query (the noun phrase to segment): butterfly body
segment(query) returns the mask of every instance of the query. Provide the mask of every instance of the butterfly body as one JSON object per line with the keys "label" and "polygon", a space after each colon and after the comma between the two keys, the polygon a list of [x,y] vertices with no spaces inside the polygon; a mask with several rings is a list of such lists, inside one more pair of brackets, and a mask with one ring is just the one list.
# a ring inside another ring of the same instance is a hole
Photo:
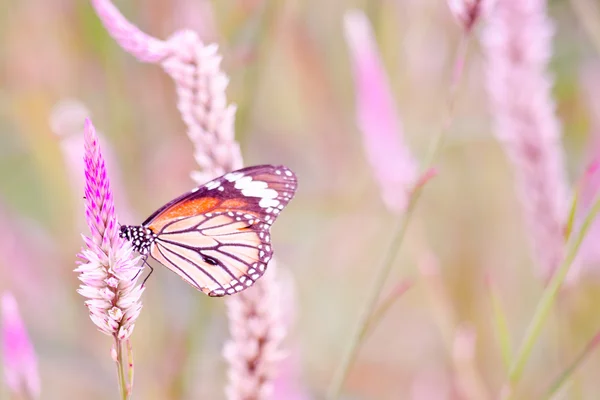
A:
{"label": "butterfly body", "polygon": [[120,236],[130,241],[134,249],[141,254],[150,256],[176,273],[195,288],[211,296],[220,296],[237,293],[249,287],[264,273],[273,254],[269,229],[281,211],[294,196],[297,185],[296,176],[284,166],[260,165],[231,172],[202,185],[164,205],[139,226],[121,226]]}

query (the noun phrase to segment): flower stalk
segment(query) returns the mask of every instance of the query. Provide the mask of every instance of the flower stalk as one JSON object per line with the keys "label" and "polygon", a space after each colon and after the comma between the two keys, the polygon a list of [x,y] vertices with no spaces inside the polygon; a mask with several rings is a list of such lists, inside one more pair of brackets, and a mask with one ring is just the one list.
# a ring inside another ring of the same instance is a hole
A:
{"label": "flower stalk", "polygon": [[[140,270],[139,264],[140,256],[135,256],[129,242],[118,236],[118,223],[114,207],[113,196],[104,160],[95,130],[90,120],[86,120],[84,136],[85,148],[85,214],[87,223],[91,233],[90,237],[83,236],[85,246],[79,255],[81,261],[75,271],[79,273],[81,283],[78,293],[87,298],[85,302],[92,320],[101,332],[113,337],[115,343],[112,352],[117,368],[120,390],[123,399],[130,399],[133,383],[133,373],[132,352],[129,339],[142,307],[140,298],[144,290],[143,285],[136,285]],[[124,346],[128,357],[123,356]]]}
{"label": "flower stalk", "polygon": [[[348,346],[345,351],[338,367],[335,371],[326,395],[327,400],[334,400],[338,398],[347,376],[368,331],[375,327],[370,323],[372,315],[375,311],[380,294],[390,272],[403,241],[407,230],[426,183],[437,173],[432,167],[443,144],[443,138],[446,131],[450,126],[454,113],[454,107],[457,90],[462,77],[463,67],[466,59],[471,30],[474,20],[468,29],[464,30],[456,53],[446,112],[441,128],[432,140],[429,151],[422,168],[423,173],[413,181],[413,187],[407,191],[406,208],[393,234],[390,244],[365,300],[363,308],[359,317],[356,329],[350,338]],[[389,207],[393,212],[401,208],[396,207]],[[382,319],[379,314],[377,320]]]}
{"label": "flower stalk", "polygon": [[534,346],[540,334],[544,324],[557,298],[558,292],[564,281],[577,255],[583,241],[597,215],[600,211],[600,199],[597,199],[591,208],[584,221],[580,230],[574,238],[566,256],[544,291],[526,331],[525,336],[510,368],[509,373],[508,392],[512,394],[514,389],[521,379],[524,368],[530,356]]}

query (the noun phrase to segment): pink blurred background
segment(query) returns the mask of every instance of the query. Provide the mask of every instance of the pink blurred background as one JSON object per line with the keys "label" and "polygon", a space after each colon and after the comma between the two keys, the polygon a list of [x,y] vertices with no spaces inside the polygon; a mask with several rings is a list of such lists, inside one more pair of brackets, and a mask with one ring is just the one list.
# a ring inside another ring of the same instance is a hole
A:
{"label": "pink blurred background", "polygon": [[[455,49],[462,31],[443,0],[350,1],[202,0],[114,1],[124,15],[149,34],[163,39],[184,26],[198,31],[203,40],[220,44],[224,70],[229,76],[228,99],[237,105],[236,132],[246,164],[284,163],[298,174],[299,192],[273,228],[274,244],[283,275],[289,283],[291,332],[286,343],[292,355],[285,371],[308,398],[322,399],[388,243],[397,217],[387,212],[366,156],[356,121],[353,78],[341,19],[350,8],[363,8],[372,23],[408,144],[417,161],[424,159],[430,139],[441,129]],[[79,151],[76,122],[71,135],[56,136],[50,122],[58,104],[69,98],[86,107],[100,133],[122,223],[138,224],[159,206],[194,186],[189,174],[196,167],[170,78],[156,65],[138,63],[110,38],[88,2],[69,0],[4,1],[0,24],[0,290],[14,293],[38,355],[43,399],[79,398],[103,399],[116,397],[116,374],[109,353],[111,339],[96,331],[79,296],[74,262],[84,234],[82,173],[64,154]],[[346,399],[456,399],[455,346],[438,314],[440,302],[451,327],[470,326],[476,335],[475,362],[485,385],[496,394],[506,377],[491,316],[492,302],[486,281],[491,280],[506,311],[511,338],[518,345],[543,287],[532,261],[509,163],[494,135],[485,87],[484,64],[476,28],[458,94],[454,119],[436,165],[439,174],[428,185],[384,292],[409,278],[414,284],[394,305],[365,343],[344,387]],[[133,334],[136,362],[135,399],[223,399],[226,365],[221,353],[228,334],[223,302],[200,294],[159,266],[148,283],[143,299],[144,307]],[[551,1],[548,8],[557,30],[551,67],[570,183],[580,178],[600,119],[596,96],[600,87],[599,56],[568,1]],[[564,291],[526,370],[522,391],[529,399],[546,387],[600,327],[598,283],[593,268]],[[564,398],[596,399],[600,356],[593,354],[576,375]],[[437,255],[443,292],[432,293],[421,271],[424,253]]]}

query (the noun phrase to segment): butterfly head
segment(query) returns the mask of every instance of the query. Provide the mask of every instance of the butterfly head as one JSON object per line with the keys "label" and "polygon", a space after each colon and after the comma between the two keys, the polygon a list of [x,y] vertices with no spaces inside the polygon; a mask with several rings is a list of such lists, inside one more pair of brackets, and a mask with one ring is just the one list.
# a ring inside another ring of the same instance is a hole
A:
{"label": "butterfly head", "polygon": [[119,236],[126,239],[131,242],[134,249],[135,250],[142,254],[148,254],[150,246],[155,239],[157,235],[149,228],[142,226],[138,226],[122,225],[119,232]]}

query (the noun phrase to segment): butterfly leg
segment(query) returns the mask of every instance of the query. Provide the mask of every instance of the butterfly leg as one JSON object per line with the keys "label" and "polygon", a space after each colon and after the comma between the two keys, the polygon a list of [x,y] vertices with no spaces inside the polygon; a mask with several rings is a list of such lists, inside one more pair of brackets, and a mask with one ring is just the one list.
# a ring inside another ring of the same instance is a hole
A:
{"label": "butterfly leg", "polygon": [[154,271],[154,268],[148,263],[147,262],[147,256],[146,256],[143,261],[143,264],[149,267],[150,269],[150,273],[147,275],[142,283],[142,285],[143,287],[150,276],[151,276]]}

